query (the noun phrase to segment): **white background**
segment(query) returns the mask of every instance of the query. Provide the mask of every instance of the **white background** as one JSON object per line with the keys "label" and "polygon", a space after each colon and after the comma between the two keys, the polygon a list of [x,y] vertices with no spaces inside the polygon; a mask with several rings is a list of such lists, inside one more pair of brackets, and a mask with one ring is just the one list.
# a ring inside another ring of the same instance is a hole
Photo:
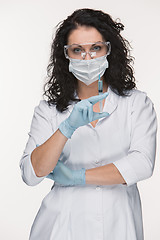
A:
{"label": "white background", "polygon": [[[0,195],[0,239],[6,239],[27,240],[32,223],[40,206],[42,200],[49,191],[52,185],[51,180],[47,179],[33,187],[27,186],[22,180],[19,166],[19,162],[23,152],[27,140],[34,108],[42,98],[44,80],[46,76],[46,70],[49,59],[52,36],[55,30],[54,28],[59,22],[63,20],[76,9],[86,7],[96,9],[100,9],[110,14],[114,20],[119,17],[126,28],[121,34],[128,39],[133,47],[132,54],[135,58],[135,75],[137,82],[138,89],[145,91],[154,103],[158,119],[160,114],[160,100],[159,96],[160,80],[160,34],[159,30],[160,22],[160,4],[159,0],[123,0],[79,1],[70,0],[66,1],[42,0],[0,0],[0,88],[0,110],[1,142]],[[158,131],[157,155],[155,169],[153,176],[146,180],[138,183],[142,202],[143,218],[144,226],[145,240],[160,240],[159,222],[160,212],[160,180],[159,133]]]}

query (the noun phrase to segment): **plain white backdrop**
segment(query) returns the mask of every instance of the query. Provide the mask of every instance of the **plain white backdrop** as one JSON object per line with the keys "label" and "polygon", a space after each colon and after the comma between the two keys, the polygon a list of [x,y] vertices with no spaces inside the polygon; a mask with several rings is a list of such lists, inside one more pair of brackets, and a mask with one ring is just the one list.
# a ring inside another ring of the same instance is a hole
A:
{"label": "plain white backdrop", "polygon": [[[40,99],[42,99],[43,87],[46,75],[46,70],[49,59],[52,37],[55,31],[55,26],[78,8],[88,8],[99,9],[110,14],[114,20],[118,17],[125,26],[122,36],[128,39],[133,48],[132,54],[135,58],[135,62],[134,66],[136,81],[138,89],[146,92],[153,102],[156,110],[159,124],[160,108],[160,96],[159,92],[160,84],[160,34],[159,30],[160,20],[160,4],[159,0],[116,0],[104,0],[98,1],[84,0],[78,1],[70,0],[66,1],[42,0],[0,0],[0,90],[0,109],[1,115],[0,119],[1,133],[0,137],[1,155],[0,180],[0,239],[5,240],[15,239],[18,240],[28,240],[30,229],[41,203],[46,194],[49,192],[53,182],[47,178],[35,187],[28,186],[22,181],[19,162],[28,139],[28,135],[35,105],[39,104]],[[155,169],[152,177],[144,181],[138,183],[142,204],[143,217],[145,240],[160,240],[159,224],[160,210],[160,163],[159,132],[158,130],[157,141],[157,152]]]}

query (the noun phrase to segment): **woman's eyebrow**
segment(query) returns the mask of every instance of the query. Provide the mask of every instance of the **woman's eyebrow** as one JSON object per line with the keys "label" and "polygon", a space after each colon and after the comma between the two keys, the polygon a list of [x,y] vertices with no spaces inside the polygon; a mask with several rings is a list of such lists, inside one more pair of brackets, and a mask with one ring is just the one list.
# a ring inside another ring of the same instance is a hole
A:
{"label": "woman's eyebrow", "polygon": [[82,47],[82,45],[75,43],[68,45],[70,46],[74,46],[75,45],[81,47]]}
{"label": "woman's eyebrow", "polygon": [[69,46],[74,45],[81,47],[84,45],[88,45],[91,44],[92,46],[96,45],[96,44],[101,42],[102,41],[98,41],[94,43],[88,43],[80,44],[74,43]]}

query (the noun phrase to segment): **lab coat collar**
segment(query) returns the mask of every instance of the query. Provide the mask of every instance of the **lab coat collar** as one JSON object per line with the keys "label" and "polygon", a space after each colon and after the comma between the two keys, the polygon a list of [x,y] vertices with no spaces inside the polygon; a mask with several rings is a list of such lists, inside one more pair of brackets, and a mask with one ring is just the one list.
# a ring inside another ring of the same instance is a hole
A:
{"label": "lab coat collar", "polygon": [[112,91],[111,87],[109,85],[108,87],[108,91],[106,91],[110,94],[106,97],[104,106],[103,111],[104,112],[108,112],[110,114],[117,108],[118,104],[119,95]]}

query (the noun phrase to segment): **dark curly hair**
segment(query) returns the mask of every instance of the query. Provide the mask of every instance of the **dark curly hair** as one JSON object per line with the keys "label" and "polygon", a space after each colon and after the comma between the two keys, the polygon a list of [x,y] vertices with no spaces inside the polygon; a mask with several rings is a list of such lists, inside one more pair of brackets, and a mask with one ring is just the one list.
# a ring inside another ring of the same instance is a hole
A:
{"label": "dark curly hair", "polygon": [[108,57],[109,64],[109,68],[105,71],[104,75],[104,80],[111,88],[116,94],[123,96],[127,96],[127,91],[136,88],[135,79],[133,75],[133,68],[131,65],[133,62],[133,57],[130,56],[130,46],[129,42],[120,35],[120,31],[124,29],[124,25],[121,23],[113,20],[110,15],[99,10],[85,8],[83,9],[79,9],[75,11],[63,21],[57,24],[58,29],[56,31],[55,37],[51,45],[51,53],[49,63],[47,67],[47,81],[44,85],[44,91],[43,95],[48,97],[47,101],[49,105],[53,104],[56,105],[56,109],[61,112],[65,111],[71,103],[70,101],[80,101],[80,99],[76,99],[74,94],[77,87],[78,82],[74,75],[68,70],[69,60],[65,58],[64,51],[64,47],[67,43],[69,34],[72,30],[77,29],[78,25],[83,26],[93,27],[97,29],[101,34],[105,40],[111,42],[111,53]]}

